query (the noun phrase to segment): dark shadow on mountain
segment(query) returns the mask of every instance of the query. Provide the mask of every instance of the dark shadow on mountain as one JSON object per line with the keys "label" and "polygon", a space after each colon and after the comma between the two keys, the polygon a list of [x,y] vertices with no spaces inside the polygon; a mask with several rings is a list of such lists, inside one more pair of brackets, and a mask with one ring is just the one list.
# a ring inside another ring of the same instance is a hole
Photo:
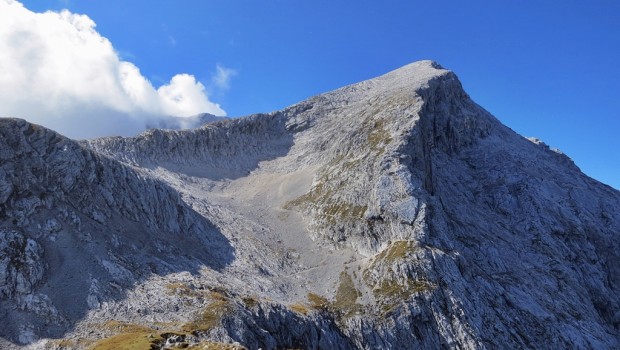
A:
{"label": "dark shadow on mountain", "polygon": [[[90,311],[105,303],[124,299],[127,291],[151,277],[186,272],[196,275],[204,269],[220,271],[234,261],[234,248],[218,228],[184,202],[180,194],[168,185],[117,161],[100,155],[50,130],[16,119],[0,119],[0,233],[2,241],[12,232],[43,248],[40,257],[45,263],[43,278],[33,276],[29,260],[32,256],[26,245],[6,248],[16,256],[9,256],[9,265],[0,275],[5,277],[0,306],[0,337],[17,343],[19,334],[28,329],[38,337],[60,338]],[[12,275],[30,276],[30,285],[20,287]]]}

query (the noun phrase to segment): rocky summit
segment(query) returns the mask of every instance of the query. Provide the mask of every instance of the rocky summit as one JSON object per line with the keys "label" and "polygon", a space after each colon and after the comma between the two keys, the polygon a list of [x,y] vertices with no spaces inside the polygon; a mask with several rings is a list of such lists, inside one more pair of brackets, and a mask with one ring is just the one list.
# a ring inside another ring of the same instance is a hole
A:
{"label": "rocky summit", "polygon": [[455,74],[430,61],[420,61],[376,78],[313,97],[278,112],[210,122],[191,130],[149,130],[138,136],[74,141],[42,127],[17,119],[0,119],[0,349],[169,349],[177,347],[204,349],[620,349],[620,192],[584,175],[567,156],[536,139],[526,139],[505,126],[468,97]]}

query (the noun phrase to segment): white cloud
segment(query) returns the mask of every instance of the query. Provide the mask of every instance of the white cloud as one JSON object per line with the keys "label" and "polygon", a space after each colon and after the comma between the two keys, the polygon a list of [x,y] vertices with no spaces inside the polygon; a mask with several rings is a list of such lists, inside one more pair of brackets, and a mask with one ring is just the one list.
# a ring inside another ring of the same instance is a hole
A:
{"label": "white cloud", "polygon": [[230,88],[230,79],[238,74],[236,70],[229,68],[222,66],[224,65],[217,64],[216,69],[215,75],[213,77],[213,84],[220,90],[224,91]]}
{"label": "white cloud", "polygon": [[[172,115],[177,115],[188,116],[196,113],[194,111],[204,111],[211,110],[212,103],[207,99],[205,87],[199,82],[197,82],[193,76],[186,74],[178,74],[171,79],[170,84],[162,86],[157,90],[159,98],[162,102],[162,106],[165,112]],[[210,112],[213,114],[222,115],[223,111],[217,105],[217,113]]]}
{"label": "white cloud", "polygon": [[209,100],[204,86],[191,75],[177,74],[166,84],[156,89],[134,64],[122,60],[109,41],[95,30],[95,23],[86,15],[74,14],[68,11],[33,13],[16,0],[0,0],[0,92],[0,117],[19,117],[54,129],[71,137],[81,138],[114,134],[129,135],[143,130],[150,121],[172,115],[183,117],[205,112],[217,115],[225,115],[223,108]]}

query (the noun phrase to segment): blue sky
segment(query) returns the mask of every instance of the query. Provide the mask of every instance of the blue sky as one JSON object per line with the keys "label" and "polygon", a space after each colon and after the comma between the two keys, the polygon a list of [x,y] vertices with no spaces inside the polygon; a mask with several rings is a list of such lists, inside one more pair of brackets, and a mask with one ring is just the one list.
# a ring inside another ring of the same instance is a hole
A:
{"label": "blue sky", "polygon": [[379,75],[416,60],[432,59],[455,72],[472,98],[507,125],[524,136],[535,136],[568,154],[585,173],[616,188],[620,188],[620,68],[620,2],[614,0],[568,1],[299,1],[284,0],[194,1],[38,1],[31,0],[21,2],[31,11],[68,9],[74,13],[86,14],[95,22],[97,33],[109,40],[122,59],[133,63],[155,87],[166,84],[178,73],[189,73],[205,87],[210,102],[216,103],[231,117],[279,109],[316,94]]}

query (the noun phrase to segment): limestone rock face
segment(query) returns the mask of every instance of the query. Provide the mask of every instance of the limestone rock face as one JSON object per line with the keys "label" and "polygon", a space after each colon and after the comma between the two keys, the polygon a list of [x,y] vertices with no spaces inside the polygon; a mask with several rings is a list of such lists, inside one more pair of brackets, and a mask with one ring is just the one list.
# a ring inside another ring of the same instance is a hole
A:
{"label": "limestone rock face", "polygon": [[91,306],[122,297],[124,289],[153,274],[177,270],[192,271],[197,266],[204,265],[218,270],[232,259],[232,248],[213,225],[183,202],[179,193],[166,184],[118,162],[97,154],[47,129],[18,120],[2,119],[0,123],[0,171],[4,190],[0,207],[0,314],[5,322],[1,335],[18,342],[22,339],[35,340],[41,337],[60,337],[75,321],[85,317]]}
{"label": "limestone rock face", "polygon": [[43,251],[41,247],[32,239],[28,239],[21,234],[15,231],[0,231],[0,295],[4,298],[13,296],[17,294],[31,294],[43,276],[45,268],[44,260],[42,259]]}
{"label": "limestone rock face", "polygon": [[132,138],[113,137],[76,142],[21,120],[0,120],[0,314],[0,347],[83,348],[137,342],[155,348],[196,345],[256,349],[297,348],[320,349],[511,348],[556,349],[560,348],[613,349],[620,347],[620,192],[585,176],[567,156],[536,139],[526,139],[510,130],[468,97],[455,74],[430,61],[419,61],[382,76],[308,99],[281,111],[213,122],[191,130],[151,130]]}

